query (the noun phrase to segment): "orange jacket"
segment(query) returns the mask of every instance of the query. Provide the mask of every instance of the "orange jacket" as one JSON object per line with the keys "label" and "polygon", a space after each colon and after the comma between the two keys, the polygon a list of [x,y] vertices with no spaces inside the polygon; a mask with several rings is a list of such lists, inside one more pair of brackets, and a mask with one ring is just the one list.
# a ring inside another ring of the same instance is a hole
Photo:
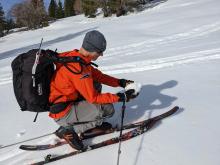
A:
{"label": "orange jacket", "polygon": [[[79,95],[82,95],[88,102],[97,104],[110,103],[118,102],[119,98],[116,94],[106,93],[99,93],[94,89],[93,82],[94,81],[100,82],[101,84],[105,84],[109,86],[115,87],[119,87],[119,79],[103,74],[102,72],[90,65],[86,66],[83,66],[83,70],[81,74],[74,74],[69,71],[66,67],[61,64],[56,64],[56,71],[51,81],[50,90],[51,90],[49,98],[49,103],[57,103],[62,102],[73,101],[77,99]],[[82,56],[77,50],[67,52],[61,53],[60,52],[59,56],[78,56],[82,58],[87,64],[91,62],[90,58]],[[60,118],[64,116],[68,113],[71,108],[70,104],[66,109],[59,113],[55,114],[50,113],[49,116],[53,118]],[[81,69],[80,63],[67,63],[68,67],[75,72]]]}

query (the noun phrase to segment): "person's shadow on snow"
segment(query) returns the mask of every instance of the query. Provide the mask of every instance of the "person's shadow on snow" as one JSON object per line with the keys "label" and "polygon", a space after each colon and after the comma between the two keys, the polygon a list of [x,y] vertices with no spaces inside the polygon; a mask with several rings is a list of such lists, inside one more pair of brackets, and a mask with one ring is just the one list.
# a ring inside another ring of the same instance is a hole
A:
{"label": "person's shadow on snow", "polygon": [[[165,90],[172,90],[169,88],[174,88],[178,83],[177,81],[173,80],[162,83],[163,84],[158,85],[155,85],[151,84],[142,86],[141,92],[140,93],[138,97],[131,101],[127,103],[126,104],[124,123],[130,123],[137,120],[142,117],[147,116],[143,118],[146,119],[150,118],[153,111],[156,110],[165,108],[171,106],[173,102],[178,98],[174,96],[171,96],[161,93]],[[115,124],[119,124],[121,119],[121,109],[122,103],[120,104],[115,104],[115,113],[113,117],[112,122]]]}
{"label": "person's shadow on snow", "polygon": [[[163,83],[159,85],[155,85],[151,84],[142,86],[141,92],[140,93],[138,97],[130,102],[126,103],[125,116],[124,120],[124,124],[133,122],[144,116],[145,116],[144,119],[148,119],[148,118],[152,117],[152,111],[157,110],[171,106],[173,102],[177,99],[177,97],[168,95],[161,93],[165,90],[173,90],[170,88],[175,88],[173,87],[177,86],[178,82],[174,80],[172,80]],[[121,108],[122,104],[115,104],[115,112],[114,116],[110,119],[110,122],[114,125],[118,125],[119,127],[121,120]],[[144,139],[145,133],[141,138],[140,143],[136,145],[139,145],[136,155],[135,154],[134,165],[138,164],[137,163],[139,158],[139,154],[141,150],[141,147],[144,141]],[[154,127],[157,127],[160,123],[159,121]]]}

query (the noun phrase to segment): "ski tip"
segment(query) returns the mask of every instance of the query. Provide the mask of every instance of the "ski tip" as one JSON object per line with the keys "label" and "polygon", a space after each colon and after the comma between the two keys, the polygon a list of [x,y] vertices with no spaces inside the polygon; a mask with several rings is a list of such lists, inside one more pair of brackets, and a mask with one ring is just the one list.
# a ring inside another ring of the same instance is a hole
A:
{"label": "ski tip", "polygon": [[172,109],[173,113],[175,113],[180,109],[179,106],[176,106]]}
{"label": "ski tip", "polygon": [[20,148],[18,149],[29,151],[33,151],[37,150],[37,147],[36,146],[26,145],[22,145],[18,147]]}
{"label": "ski tip", "polygon": [[179,108],[180,110],[179,106],[175,106],[174,109],[178,110]]}

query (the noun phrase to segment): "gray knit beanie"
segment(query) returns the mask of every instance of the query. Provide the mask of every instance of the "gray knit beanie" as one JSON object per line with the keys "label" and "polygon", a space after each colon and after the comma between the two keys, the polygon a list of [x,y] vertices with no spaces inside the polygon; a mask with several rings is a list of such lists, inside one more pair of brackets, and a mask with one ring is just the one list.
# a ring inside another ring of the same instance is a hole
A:
{"label": "gray knit beanie", "polygon": [[103,34],[98,31],[94,30],[92,31],[87,32],[84,38],[82,46],[84,49],[90,52],[95,52],[100,53],[105,51],[106,49],[106,40]]}

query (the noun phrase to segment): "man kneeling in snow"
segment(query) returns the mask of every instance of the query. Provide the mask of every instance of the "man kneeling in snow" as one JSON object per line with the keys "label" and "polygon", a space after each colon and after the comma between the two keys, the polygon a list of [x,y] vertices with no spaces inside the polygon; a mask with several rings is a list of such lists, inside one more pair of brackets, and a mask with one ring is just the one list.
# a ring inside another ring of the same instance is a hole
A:
{"label": "man kneeling in snow", "polygon": [[131,89],[123,93],[111,94],[113,93],[101,93],[101,84],[105,84],[114,87],[121,87],[125,88],[128,84],[133,83],[133,81],[124,79],[118,79],[102,73],[102,72],[92,66],[90,61],[95,61],[102,55],[106,48],[106,41],[104,35],[98,31],[93,30],[87,33],[84,38],[82,46],[80,50],[76,50],[60,53],[60,56],[78,56],[85,62],[85,66],[78,63],[67,63],[66,66],[57,64],[55,73],[52,79],[50,88],[51,90],[49,100],[52,105],[51,107],[49,116],[53,118],[61,127],[56,132],[57,136],[64,139],[74,148],[78,150],[83,150],[84,146],[81,140],[81,136],[94,132],[101,134],[112,128],[111,124],[103,121],[106,118],[112,117],[115,111],[112,103],[127,101],[136,97],[135,90]]}

